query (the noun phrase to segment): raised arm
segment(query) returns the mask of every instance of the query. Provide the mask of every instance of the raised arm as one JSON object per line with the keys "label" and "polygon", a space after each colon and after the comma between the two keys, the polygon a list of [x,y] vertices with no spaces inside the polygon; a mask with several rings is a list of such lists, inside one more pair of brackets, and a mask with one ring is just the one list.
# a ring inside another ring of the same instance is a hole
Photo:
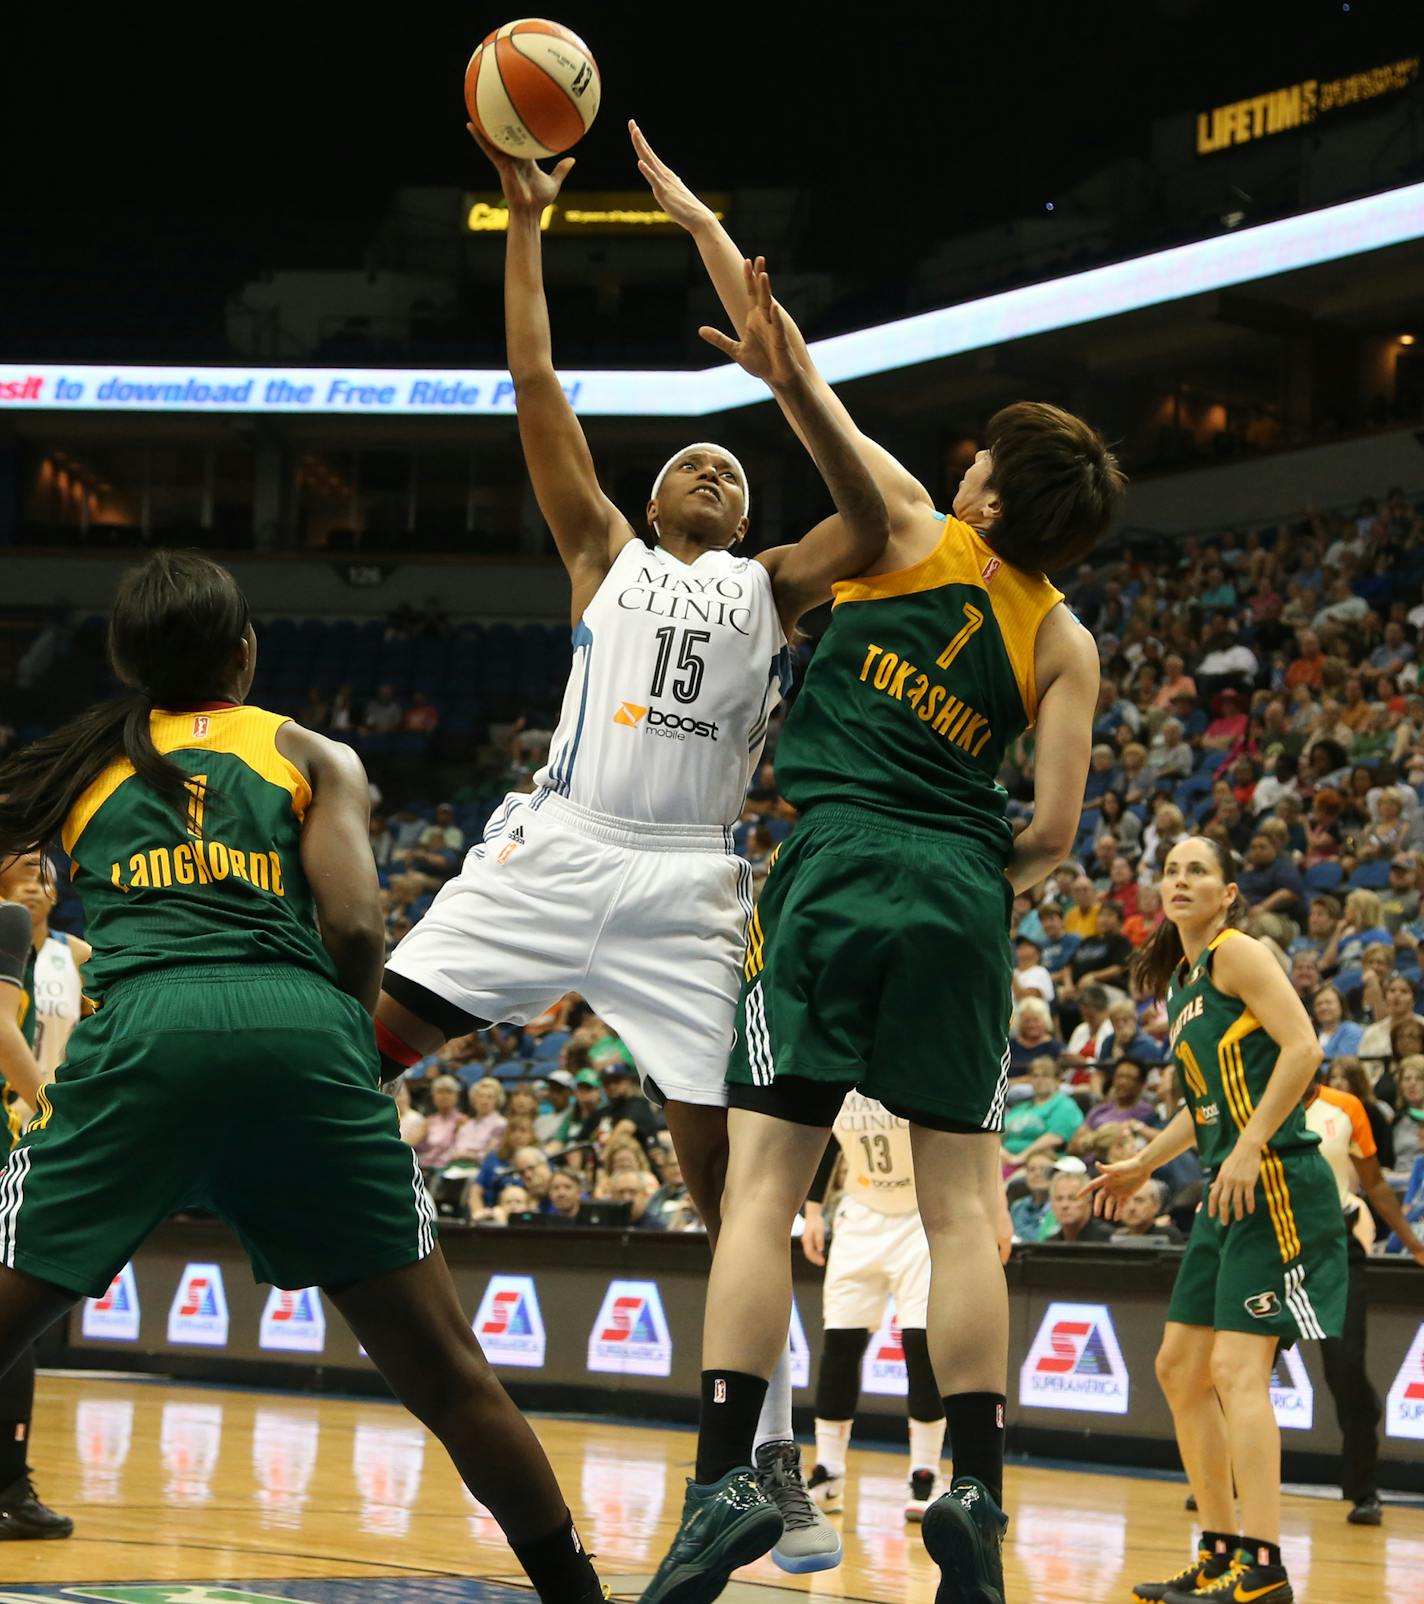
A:
{"label": "raised arm", "polygon": [[795,326],[774,299],[763,259],[742,264],[750,306],[738,340],[705,326],[700,336],[769,386],[813,458],[839,512],[819,525],[796,544],[772,549],[758,557],[770,574],[780,617],[788,632],[805,611],[829,598],[833,583],[862,573],[883,555],[891,528],[884,498],[855,444],[853,433],[825,400],[828,390],[812,383],[806,367],[796,356],[790,335]]}
{"label": "raised arm", "polygon": [[1040,628],[1035,650],[1035,676],[1040,690],[1035,734],[1034,809],[1030,823],[1015,839],[1006,872],[1016,893],[1025,890],[1046,876],[1067,857],[1077,833],[1091,752],[1093,712],[1097,701],[1099,677],[1098,653],[1093,637],[1063,605],[1051,610]]}
{"label": "raised arm", "polygon": [[[742,268],[743,254],[715,216],[653,150],[635,122],[628,124],[640,170],[663,210],[692,236],[723,306],[740,336],[752,303]],[[832,413],[851,438],[884,497],[892,524],[916,511],[934,507],[930,492],[884,448],[860,432],[846,408],[814,365],[799,330],[792,324],[788,330],[792,353],[805,370],[819,400]],[[791,425],[809,448],[810,443],[785,399],[776,397]]]}
{"label": "raised arm", "polygon": [[553,366],[550,326],[542,275],[541,219],[545,208],[552,204],[575,161],[567,157],[547,174],[534,161],[512,159],[482,140],[471,124],[468,130],[496,167],[510,212],[506,238],[505,311],[507,359],[515,390],[521,444],[535,495],[573,585],[573,619],[577,623],[621,546],[634,538],[634,531],[601,488],[583,430]]}
{"label": "raised arm", "polygon": [[350,748],[288,722],[277,734],[278,749],[308,778],[312,792],[301,839],[301,863],[315,900],[321,939],[337,970],[337,985],[373,1014],[380,992],[386,946],[377,874],[369,840],[370,788],[361,760]]}

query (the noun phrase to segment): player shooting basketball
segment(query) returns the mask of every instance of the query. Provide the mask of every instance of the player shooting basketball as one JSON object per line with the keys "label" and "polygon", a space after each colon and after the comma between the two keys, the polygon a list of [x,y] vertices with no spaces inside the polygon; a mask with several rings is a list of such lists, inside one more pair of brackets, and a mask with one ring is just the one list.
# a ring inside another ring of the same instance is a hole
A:
{"label": "player shooting basketball", "polygon": [[[534,490],[570,579],[573,663],[558,727],[533,795],[508,796],[477,847],[388,963],[378,1018],[390,1075],[442,1044],[494,1021],[525,1022],[576,989],[628,1045],[650,1098],[662,1103],[688,1188],[715,1241],[727,1151],[725,1078],[751,894],[751,871],[731,843],[772,712],[789,683],[788,633],[803,613],[878,559],[888,534],[884,502],[841,425],[792,353],[801,340],[772,299],[768,276],[748,262],[737,270],[751,310],[738,341],[706,330],[712,343],[769,386],[799,426],[839,512],[800,540],[747,558],[735,550],[746,531],[750,489],[739,461],[725,448],[704,442],[675,453],[652,482],[645,540],[604,493],[581,425],[555,372],[542,276],[540,219],[574,164],[565,158],[551,172],[502,154],[470,130],[497,168],[509,208],[505,289],[506,333],[523,449]],[[824,1570],[840,1561],[841,1541],[806,1494],[792,1432],[785,1318],[780,1359],[754,1445],[762,1485],[782,1514],[776,1560],[792,1571]]]}

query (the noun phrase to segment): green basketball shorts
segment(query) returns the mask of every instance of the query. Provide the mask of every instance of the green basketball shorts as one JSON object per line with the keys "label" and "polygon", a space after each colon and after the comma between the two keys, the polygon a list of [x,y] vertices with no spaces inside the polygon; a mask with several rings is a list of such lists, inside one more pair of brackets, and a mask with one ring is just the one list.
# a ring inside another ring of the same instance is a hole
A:
{"label": "green basketball shorts", "polygon": [[99,1296],[158,1222],[187,1206],[207,1207],[233,1225],[250,1256],[256,1278],[284,1288],[338,1287],[416,1262],[434,1249],[433,1215],[412,1150],[401,1141],[394,1101],[379,1090],[379,1063],[371,1020],[358,1003],[315,974],[290,966],[173,967],[114,986],[100,1012],[75,1027],[63,1062],[24,1138],[0,1174],[0,1262],[81,1295]]}
{"label": "green basketball shorts", "polygon": [[1288,1345],[1298,1339],[1317,1340],[1341,1335],[1345,1314],[1348,1276],[1345,1227],[1336,1184],[1327,1162],[1315,1148],[1278,1156],[1268,1147],[1256,1191],[1254,1213],[1226,1224],[1208,1214],[1204,1205],[1198,1213],[1178,1273],[1168,1313],[1170,1321],[1228,1331],[1275,1336]]}
{"label": "green basketball shorts", "polygon": [[[863,1091],[901,1116],[943,1128],[998,1132],[1002,1126],[1007,1080],[1012,961],[1008,933],[1013,894],[1000,861],[978,844],[851,807],[824,804],[808,812],[774,860],[750,924],[728,1081],[732,1086],[788,1092],[796,1079]],[[756,1095],[733,1092],[734,1105],[757,1107]],[[816,1091],[806,1101],[824,1111],[826,1098]],[[818,1114],[803,1123],[831,1123]]]}

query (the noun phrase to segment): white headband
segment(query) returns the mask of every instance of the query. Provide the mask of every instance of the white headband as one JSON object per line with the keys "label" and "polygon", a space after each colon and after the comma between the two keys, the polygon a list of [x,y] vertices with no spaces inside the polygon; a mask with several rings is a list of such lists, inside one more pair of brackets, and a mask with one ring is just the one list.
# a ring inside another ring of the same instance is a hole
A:
{"label": "white headband", "polygon": [[653,482],[650,499],[655,500],[665,478],[671,469],[691,452],[700,451],[719,454],[727,460],[738,477],[744,496],[744,516],[749,516],[749,484],[745,470],[735,455],[722,446],[708,442],[697,442],[681,449],[664,464]]}

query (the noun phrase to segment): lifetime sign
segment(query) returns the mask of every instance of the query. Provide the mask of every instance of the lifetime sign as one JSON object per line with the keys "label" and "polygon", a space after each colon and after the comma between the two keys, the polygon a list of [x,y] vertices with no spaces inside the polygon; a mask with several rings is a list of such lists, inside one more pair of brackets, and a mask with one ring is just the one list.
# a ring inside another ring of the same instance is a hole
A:
{"label": "lifetime sign", "polygon": [[1196,154],[1205,155],[1314,123],[1323,115],[1404,89],[1418,77],[1420,58],[1413,57],[1329,81],[1310,79],[1199,113],[1196,122]]}
{"label": "lifetime sign", "polygon": [[[563,195],[542,210],[540,221],[541,231],[553,234],[680,234],[685,231],[651,201],[646,191],[611,191]],[[472,234],[508,232],[508,206],[501,192],[467,193],[463,198],[462,213],[466,230]],[[722,192],[699,195],[719,221],[726,218],[731,197]]]}

